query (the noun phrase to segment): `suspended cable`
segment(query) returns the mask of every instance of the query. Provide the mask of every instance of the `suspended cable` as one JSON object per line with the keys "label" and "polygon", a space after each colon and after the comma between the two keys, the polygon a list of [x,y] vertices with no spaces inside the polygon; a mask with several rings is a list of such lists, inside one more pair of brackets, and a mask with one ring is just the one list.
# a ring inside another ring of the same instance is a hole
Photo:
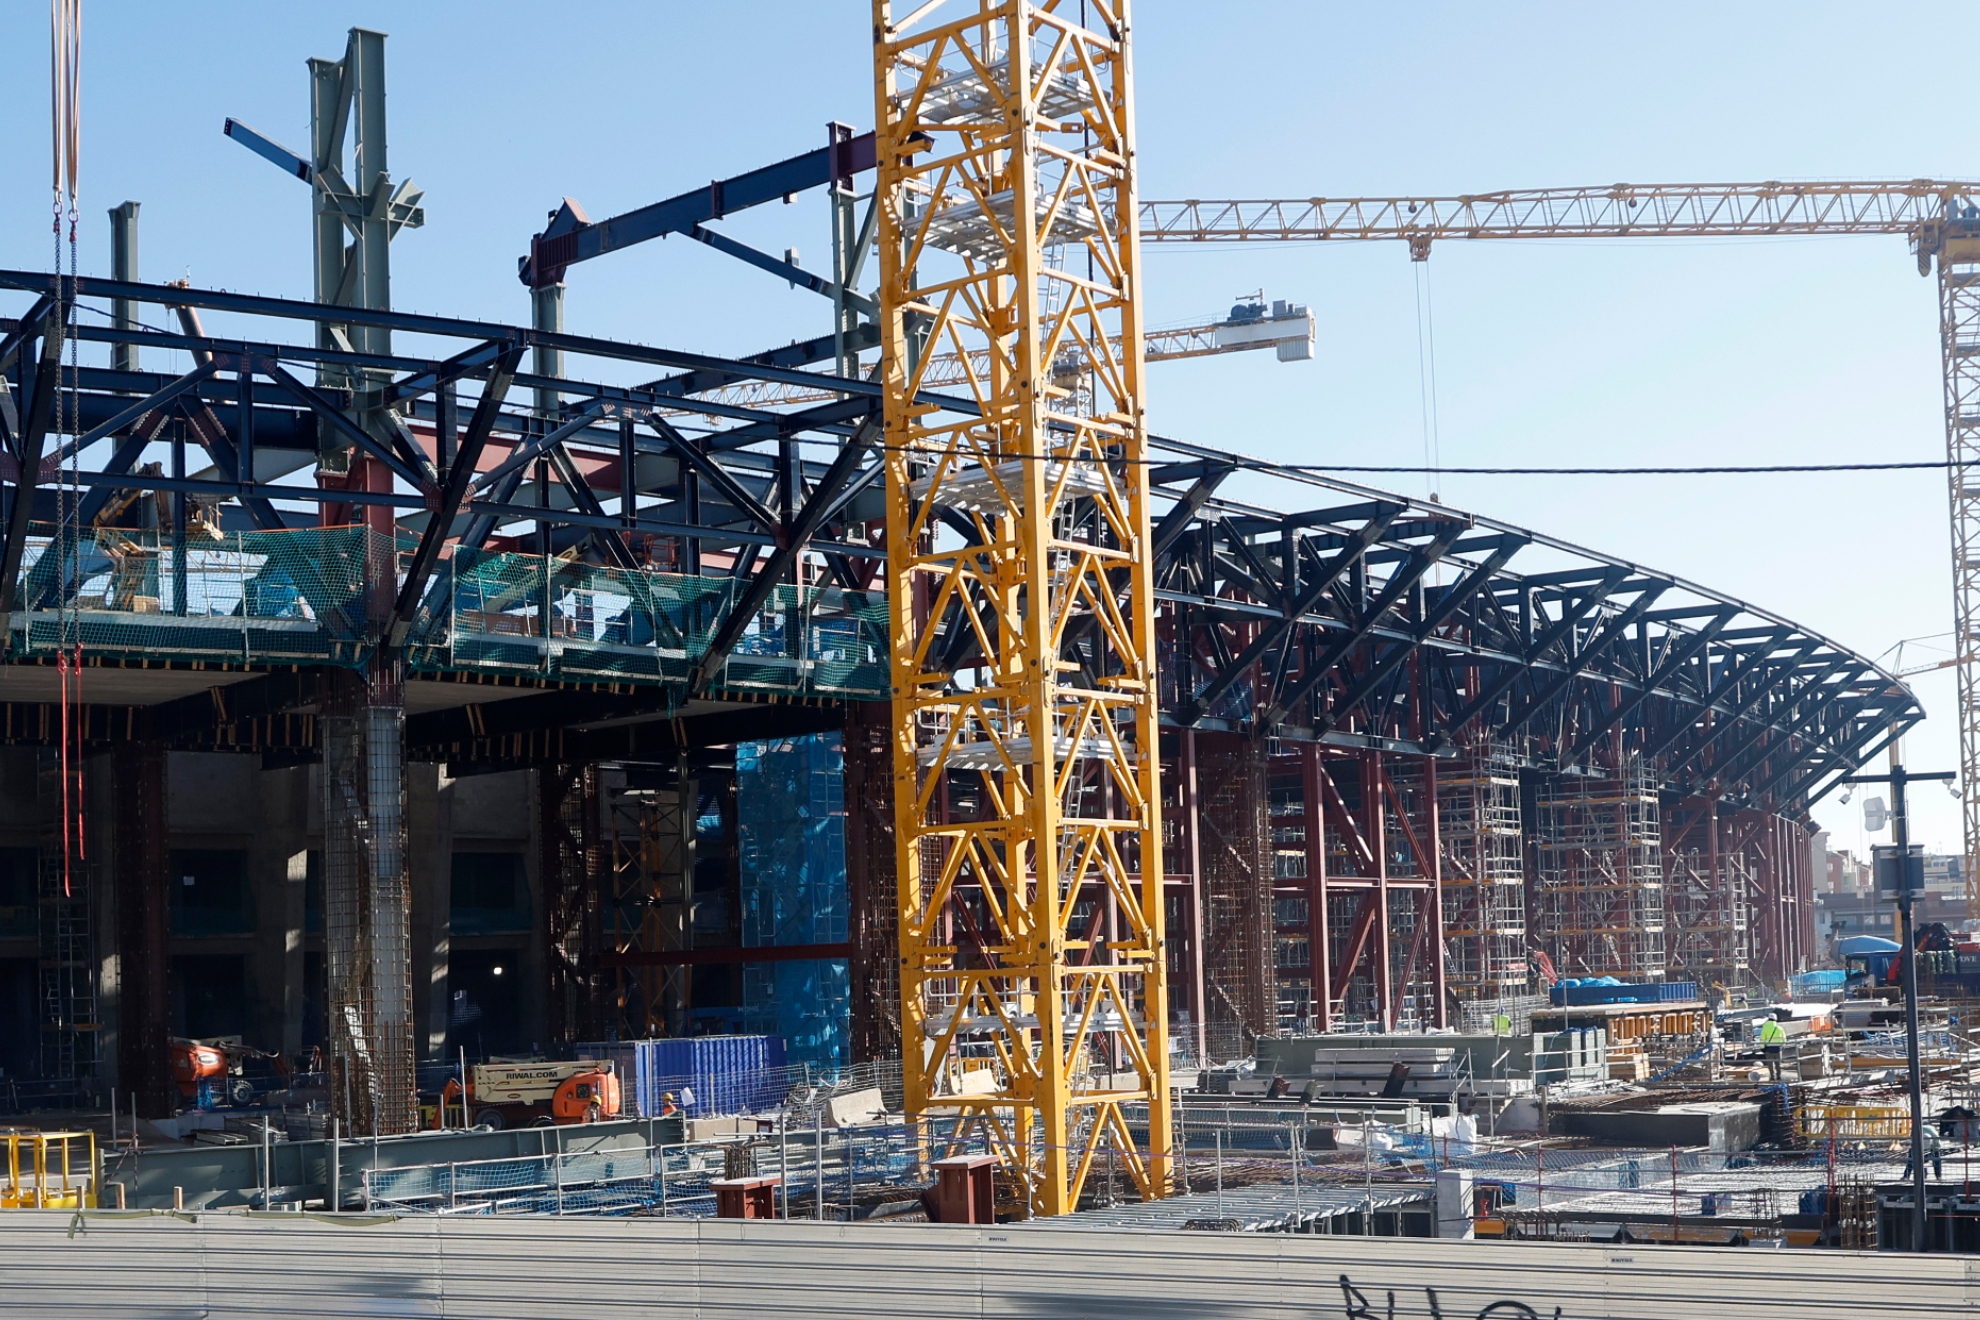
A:
{"label": "suspended cable", "polygon": [[1434,311],[1429,280],[1427,261],[1413,261],[1416,320],[1419,355],[1419,392],[1427,494],[1434,501],[1440,498],[1438,475],[1441,463],[1441,443],[1437,394],[1434,334]]}
{"label": "suspended cable", "polygon": [[[74,326],[78,267],[81,0],[51,0],[51,176],[57,293],[54,322],[65,352],[57,357],[66,378],[57,392],[55,432],[72,437],[81,434],[79,339]],[[54,586],[59,598],[56,648],[60,705],[59,753],[63,894],[72,898],[75,868],[84,858],[83,769],[86,720],[81,691],[83,656],[80,628],[80,513],[83,490],[79,450],[74,445],[56,487],[56,531],[46,554],[53,556]],[[63,219],[67,219],[67,275],[63,277]]]}

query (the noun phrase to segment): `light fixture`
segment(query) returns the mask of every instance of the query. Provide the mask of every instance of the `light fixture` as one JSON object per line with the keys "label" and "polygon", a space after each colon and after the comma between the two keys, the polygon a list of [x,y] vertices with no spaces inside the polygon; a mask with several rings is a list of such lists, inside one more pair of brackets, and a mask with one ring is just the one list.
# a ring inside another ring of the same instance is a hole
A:
{"label": "light fixture", "polygon": [[1852,799],[1853,791],[1853,786],[1845,788],[1840,798],[1840,805],[1848,805]]}
{"label": "light fixture", "polygon": [[498,977],[502,976],[504,972],[504,967],[497,965],[492,968],[492,975]]}

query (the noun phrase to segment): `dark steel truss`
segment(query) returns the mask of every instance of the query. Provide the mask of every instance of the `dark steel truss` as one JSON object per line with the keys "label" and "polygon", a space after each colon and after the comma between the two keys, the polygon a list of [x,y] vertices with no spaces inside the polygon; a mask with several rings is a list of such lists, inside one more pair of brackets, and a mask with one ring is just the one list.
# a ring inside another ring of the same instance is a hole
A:
{"label": "dark steel truss", "polygon": [[[370,625],[369,645],[396,648],[447,607],[448,550],[481,548],[527,522],[532,545],[618,568],[637,568],[664,542],[676,571],[731,574],[741,584],[681,696],[701,695],[767,595],[799,577],[861,593],[887,589],[877,521],[876,384],[803,370],[773,352],[735,360],[506,325],[155,285],[0,271],[0,288],[23,296],[18,315],[0,322],[0,472],[8,495],[0,559],[0,612],[62,604],[56,573],[21,569],[27,536],[53,523],[58,469],[78,457],[86,523],[149,491],[217,500],[226,525],[250,530],[315,524],[310,504],[380,519],[414,540]],[[1533,766],[1598,773],[1630,755],[1650,760],[1668,789],[1796,815],[1923,714],[1908,688],[1867,660],[1778,616],[1698,585],[1501,522],[1176,441],[1157,440],[1155,533],[1165,724],[1404,753],[1447,755],[1474,733],[1517,742]],[[520,760],[573,722],[569,702],[542,697],[416,721],[414,742],[441,756]],[[234,745],[215,731],[259,719],[273,746],[308,747],[308,728],[276,738],[309,686],[284,679],[281,694],[242,691],[234,713],[203,697],[149,709],[153,736],[204,746]],[[55,435],[60,305],[80,306],[73,328],[87,362],[117,344],[176,369],[122,370],[84,364],[74,378],[75,435]],[[697,397],[739,379],[829,386],[835,401],[781,411]],[[582,699],[587,719],[678,718],[677,703],[635,686]],[[624,731],[557,742],[560,761],[582,753],[638,758],[649,741],[672,755],[681,733],[645,740]],[[390,328],[401,349],[386,355],[315,346],[318,324]],[[950,664],[967,669],[989,624],[956,608],[938,624]],[[1273,477],[1296,513],[1240,502],[1218,493],[1237,470]],[[205,454],[209,476],[168,475],[143,461],[170,437]],[[314,465],[340,453],[378,479],[310,482]],[[553,349],[579,370],[548,377],[520,369],[529,348]],[[142,329],[119,329],[92,309],[112,298],[136,301]],[[101,710],[90,721],[106,737],[133,736],[139,716]],[[1068,636],[1065,659],[1090,664],[1093,638]],[[562,400],[551,415],[517,402],[537,390]],[[942,408],[973,412],[970,400],[929,395]],[[973,537],[970,521],[954,518],[943,535]],[[226,323],[224,334],[203,329],[202,312]]]}
{"label": "dark steel truss", "polygon": [[1174,725],[1245,731],[1277,739],[1439,756],[1478,735],[1516,743],[1536,768],[1600,774],[1628,756],[1647,759],[1665,788],[1796,815],[1923,714],[1910,689],[1868,660],[1762,609],[1696,584],[1497,521],[1283,468],[1254,464],[1290,490],[1327,501],[1306,512],[1286,513],[1224,499],[1203,489],[1205,481],[1242,462],[1228,453],[1162,440],[1177,462],[1156,472],[1159,491],[1191,511],[1160,550],[1157,584],[1163,610],[1165,709]]}

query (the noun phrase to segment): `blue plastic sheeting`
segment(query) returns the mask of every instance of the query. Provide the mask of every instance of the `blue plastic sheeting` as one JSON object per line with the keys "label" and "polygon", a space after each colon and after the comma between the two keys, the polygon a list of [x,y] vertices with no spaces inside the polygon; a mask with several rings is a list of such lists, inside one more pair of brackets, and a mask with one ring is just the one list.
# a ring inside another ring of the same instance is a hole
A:
{"label": "blue plastic sheeting", "polygon": [[771,1074],[786,1063],[782,1038],[763,1035],[713,1035],[579,1044],[575,1049],[578,1057],[613,1061],[621,1078],[622,1100],[627,1116],[656,1117],[664,1113],[666,1095],[672,1094],[680,1111],[690,1117],[755,1112],[775,1104],[782,1083]]}
{"label": "blue plastic sheeting", "polygon": [[[840,943],[848,939],[849,897],[846,868],[843,751],[839,734],[823,734],[738,745],[736,753],[737,816],[741,901],[741,940],[745,948]],[[747,1028],[782,1039],[788,1060],[834,1070],[847,1062],[846,1045],[850,1006],[849,969],[845,959],[744,963],[743,1012]]]}
{"label": "blue plastic sheeting", "polygon": [[1844,990],[1848,973],[1841,969],[1823,969],[1790,976],[1791,995],[1796,998],[1812,995],[1818,995]]}
{"label": "blue plastic sheeting", "polygon": [[842,958],[745,964],[743,994],[748,1021],[755,1026],[772,1019],[790,1062],[815,1065],[827,1076],[844,1066],[850,995],[848,961]]}
{"label": "blue plastic sheeting", "polygon": [[1605,976],[1593,978],[1565,978],[1549,989],[1550,999],[1555,1006],[1585,1006],[1609,1004],[1671,1002],[1689,1001],[1699,997],[1696,982],[1661,982],[1627,983]]}

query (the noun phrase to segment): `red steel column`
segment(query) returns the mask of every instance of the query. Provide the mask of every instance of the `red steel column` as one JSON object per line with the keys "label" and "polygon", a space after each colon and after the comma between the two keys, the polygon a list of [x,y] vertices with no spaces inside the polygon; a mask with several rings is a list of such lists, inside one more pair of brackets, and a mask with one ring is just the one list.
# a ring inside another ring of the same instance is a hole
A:
{"label": "red steel column", "polygon": [[1309,921],[1310,1014],[1319,1031],[1331,1031],[1333,1016],[1325,836],[1325,796],[1321,786],[1321,748],[1318,742],[1302,744],[1302,772]]}
{"label": "red steel column", "polygon": [[1373,984],[1378,1005],[1379,1021],[1383,1031],[1393,1031],[1396,1021],[1395,988],[1392,983],[1392,940],[1386,840],[1386,813],[1384,801],[1386,774],[1381,752],[1370,748],[1362,753],[1363,810],[1367,839],[1375,860],[1373,933],[1375,939]]}
{"label": "red steel column", "polygon": [[1205,928],[1200,837],[1196,730],[1186,727],[1181,734],[1181,805],[1190,877],[1188,911],[1189,999],[1196,1039],[1198,1064],[1207,1064],[1207,999],[1204,954],[1204,932]]}
{"label": "red steel column", "polygon": [[1442,888],[1442,857],[1435,757],[1425,758],[1425,789],[1428,817],[1428,877],[1430,885],[1423,907],[1428,909],[1431,923],[1428,938],[1432,948],[1432,975],[1434,998],[1433,1023],[1439,1030],[1449,1026],[1447,982],[1446,978],[1445,915]]}

